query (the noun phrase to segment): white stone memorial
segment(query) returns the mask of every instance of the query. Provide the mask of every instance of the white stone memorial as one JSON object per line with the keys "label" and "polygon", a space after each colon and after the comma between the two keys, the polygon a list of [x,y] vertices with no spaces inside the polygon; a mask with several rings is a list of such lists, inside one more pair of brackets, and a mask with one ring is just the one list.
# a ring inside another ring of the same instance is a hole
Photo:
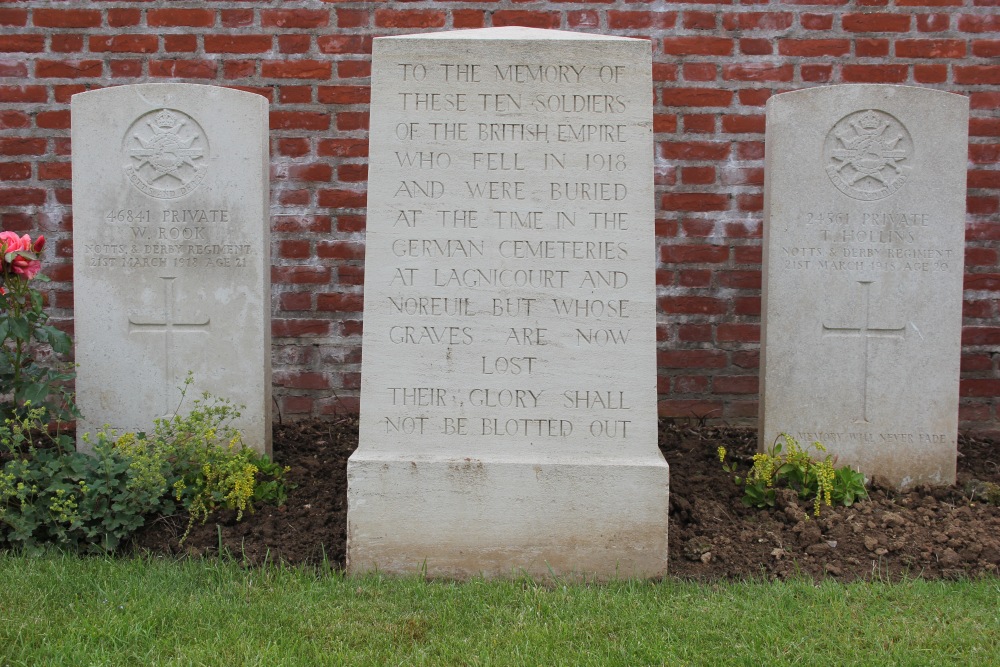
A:
{"label": "white stone memorial", "polygon": [[205,85],[164,83],[121,86],[77,94],[72,99],[73,232],[77,403],[83,415],[78,433],[94,432],[106,424],[120,430],[150,431],[154,418],[175,414],[181,399],[180,389],[190,371],[194,376],[182,414],[204,390],[245,407],[235,426],[243,432],[245,443],[264,453],[270,450],[271,411],[268,103],[261,95]]}
{"label": "white stone memorial", "polygon": [[844,463],[903,488],[920,483],[947,484],[955,481],[964,247],[968,98],[929,89],[883,85],[838,85],[776,95],[767,103],[764,251],[764,286],[760,405],[760,447],[765,448],[784,432],[806,444],[819,440]]}
{"label": "white stone memorial", "polygon": [[640,40],[523,28],[495,28],[375,39],[373,60],[360,445],[348,463],[348,566],[350,571],[420,572],[435,576],[508,576],[514,574],[614,577],[663,575],[667,566],[668,468],[657,447],[651,78],[650,43]]}

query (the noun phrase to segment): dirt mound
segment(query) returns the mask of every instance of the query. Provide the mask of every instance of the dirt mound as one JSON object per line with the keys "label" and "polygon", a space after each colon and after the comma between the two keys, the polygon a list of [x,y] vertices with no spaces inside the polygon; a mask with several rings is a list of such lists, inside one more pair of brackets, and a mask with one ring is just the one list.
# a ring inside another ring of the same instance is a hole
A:
{"label": "dirt mound", "polygon": [[[823,508],[820,518],[811,517],[812,505],[800,502],[793,493],[779,493],[775,508],[762,510],[742,506],[740,489],[718,463],[717,446],[726,446],[729,459],[749,468],[757,435],[748,429],[691,426],[661,419],[659,444],[671,471],[670,576],[710,580],[803,575],[847,580],[917,576],[933,579],[997,573],[1000,566],[1000,507],[982,502],[982,491],[987,483],[1000,484],[1000,449],[992,441],[963,437],[959,444],[958,484],[947,488],[920,488],[903,494],[874,484],[869,499],[851,507]],[[346,540],[346,461],[357,445],[357,418],[349,415],[330,422],[311,421],[280,425],[274,427],[274,459],[291,468],[288,478],[295,485],[284,508],[262,507],[239,523],[231,513],[220,514],[215,521],[194,528],[183,546],[177,546],[186,524],[182,519],[158,520],[146,527],[136,540],[137,546],[154,552],[214,555],[222,548],[252,564],[281,560],[291,563],[344,563]]]}

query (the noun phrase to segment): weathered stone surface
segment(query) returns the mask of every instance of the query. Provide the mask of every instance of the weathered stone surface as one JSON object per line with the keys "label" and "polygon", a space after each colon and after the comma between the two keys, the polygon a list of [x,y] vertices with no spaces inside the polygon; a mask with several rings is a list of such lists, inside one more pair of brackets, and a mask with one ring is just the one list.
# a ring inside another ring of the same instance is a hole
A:
{"label": "weathered stone surface", "polygon": [[646,41],[520,28],[503,28],[376,39],[374,52],[360,446],[349,462],[348,558],[350,571],[426,572],[438,576],[502,576],[514,573],[614,576],[663,574],[667,563],[667,467],[657,448],[650,48]]}
{"label": "weathered stone surface", "polygon": [[138,84],[81,93],[72,98],[75,329],[77,372],[77,401],[84,417],[79,423],[79,433],[92,432],[107,424],[117,429],[149,430],[155,417],[173,414],[180,401],[180,388],[189,370],[195,374],[183,413],[204,390],[246,406],[235,425],[243,431],[245,442],[260,451],[270,450],[271,393],[270,350],[269,166],[267,101],[262,96],[218,87],[186,84]]}
{"label": "weathered stone surface", "polygon": [[772,96],[767,105],[763,328],[759,445],[766,448],[784,431],[805,442],[821,441],[839,460],[905,488],[920,482],[947,484],[955,480],[962,295],[968,106],[968,98],[929,89],[880,85],[840,85]]}

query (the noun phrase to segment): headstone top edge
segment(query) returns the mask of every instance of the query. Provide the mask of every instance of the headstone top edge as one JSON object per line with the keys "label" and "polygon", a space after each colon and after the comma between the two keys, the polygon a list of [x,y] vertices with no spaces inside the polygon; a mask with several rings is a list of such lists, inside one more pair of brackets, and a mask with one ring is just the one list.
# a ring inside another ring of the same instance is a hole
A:
{"label": "headstone top edge", "polygon": [[846,93],[852,92],[859,93],[873,90],[877,88],[910,93],[917,91],[930,97],[936,97],[942,101],[963,104],[958,100],[964,100],[964,104],[967,108],[969,104],[968,96],[958,93],[921,86],[890,84],[864,83],[849,83],[845,84],[821,85],[779,93],[770,97],[766,102],[766,108],[770,108],[776,104],[790,103],[800,98],[805,99],[811,97],[835,94],[839,92]]}
{"label": "headstone top edge", "polygon": [[543,39],[552,40],[589,41],[650,42],[646,39],[560,30],[515,26],[465,29],[376,37],[374,42],[396,42],[404,40],[470,40],[493,41],[522,41]]}
{"label": "headstone top edge", "polygon": [[267,97],[258,93],[221,86],[209,84],[178,82],[148,82],[142,83],[117,85],[76,93],[71,96],[71,102],[86,99],[95,99],[109,94],[116,95],[127,94],[131,92],[141,93],[145,91],[161,93],[168,92],[172,89],[201,89],[205,92],[211,90],[213,95],[228,97],[233,100],[243,99],[249,101],[257,98],[266,106],[271,104]]}

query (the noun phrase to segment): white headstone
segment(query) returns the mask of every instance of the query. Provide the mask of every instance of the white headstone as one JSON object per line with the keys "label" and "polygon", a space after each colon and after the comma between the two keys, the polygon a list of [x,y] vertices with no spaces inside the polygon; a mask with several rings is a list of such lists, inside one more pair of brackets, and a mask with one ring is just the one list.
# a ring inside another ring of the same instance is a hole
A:
{"label": "white headstone", "polygon": [[769,447],[782,432],[808,443],[821,441],[838,460],[904,488],[917,483],[949,484],[955,480],[964,244],[968,98],[929,89],[883,85],[841,85],[780,94],[768,100],[766,146],[763,335],[760,414],[760,447]]}
{"label": "white headstone", "polygon": [[373,62],[360,445],[349,461],[348,563],[350,571],[426,572],[446,576],[533,574],[659,575],[666,570],[668,475],[657,441],[650,44],[646,41],[523,28],[498,28],[375,39]]}
{"label": "white headstone", "polygon": [[165,83],[121,86],[78,94],[72,98],[72,132],[74,275],[77,403],[83,415],[78,432],[93,432],[106,424],[117,429],[148,431],[156,417],[172,415],[178,407],[181,387],[190,370],[194,378],[183,413],[204,390],[245,407],[238,423],[246,444],[262,452],[270,451],[270,296],[268,103],[259,95],[213,86]]}

